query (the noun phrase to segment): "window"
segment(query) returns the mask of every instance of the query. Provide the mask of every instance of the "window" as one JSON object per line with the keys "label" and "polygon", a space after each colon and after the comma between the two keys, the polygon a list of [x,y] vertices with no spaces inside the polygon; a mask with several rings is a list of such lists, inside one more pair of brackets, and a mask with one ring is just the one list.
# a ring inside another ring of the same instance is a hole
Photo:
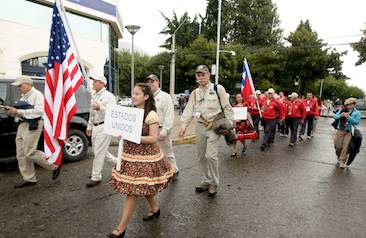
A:
{"label": "window", "polygon": [[25,75],[33,76],[44,77],[45,75],[45,71],[46,65],[48,60],[46,56],[40,56],[42,57],[37,57],[25,60],[21,62],[22,74]]}
{"label": "window", "polygon": [[6,101],[7,97],[7,84],[4,83],[0,83],[0,105],[4,105]]}
{"label": "window", "polygon": [[[0,19],[45,29],[49,30],[51,26],[52,12],[53,11],[52,7],[29,1],[23,0],[10,0],[5,4],[1,4],[0,11]],[[108,42],[108,39],[104,37],[109,33],[106,30],[107,24],[97,20],[81,16],[73,13],[67,12],[66,15],[71,29],[75,36],[91,40]]]}

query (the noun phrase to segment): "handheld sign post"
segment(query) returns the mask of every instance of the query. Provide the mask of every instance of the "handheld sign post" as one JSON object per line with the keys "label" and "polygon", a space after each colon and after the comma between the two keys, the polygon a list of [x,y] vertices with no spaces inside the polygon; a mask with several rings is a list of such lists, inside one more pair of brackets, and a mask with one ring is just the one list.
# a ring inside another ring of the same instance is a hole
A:
{"label": "handheld sign post", "polygon": [[117,137],[122,136],[121,141],[120,139],[119,144],[116,170],[120,171],[121,167],[121,163],[123,152],[123,140],[127,140],[135,143],[140,144],[141,140],[142,127],[143,123],[144,111],[145,110],[141,109],[116,105],[108,105],[106,109],[104,124],[104,133]]}
{"label": "handheld sign post", "polygon": [[249,108],[245,107],[233,107],[232,110],[233,108],[234,116],[234,121],[247,120],[248,118],[247,109]]}

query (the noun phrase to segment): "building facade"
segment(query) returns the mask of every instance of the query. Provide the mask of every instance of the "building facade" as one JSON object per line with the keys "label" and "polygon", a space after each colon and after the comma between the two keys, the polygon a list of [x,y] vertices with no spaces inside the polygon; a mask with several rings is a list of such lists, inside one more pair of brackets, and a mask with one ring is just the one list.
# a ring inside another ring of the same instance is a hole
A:
{"label": "building facade", "polygon": [[[45,77],[45,66],[47,60],[52,14],[52,8],[55,0],[4,0],[1,5],[0,12],[0,77],[12,77],[24,74],[32,76]],[[80,57],[80,63],[84,66],[89,74],[94,73],[100,75],[105,75],[108,80],[108,89],[119,95],[117,84],[118,86],[118,40],[122,38],[123,34],[123,28],[119,10],[117,0],[62,0],[66,10],[66,14]]]}

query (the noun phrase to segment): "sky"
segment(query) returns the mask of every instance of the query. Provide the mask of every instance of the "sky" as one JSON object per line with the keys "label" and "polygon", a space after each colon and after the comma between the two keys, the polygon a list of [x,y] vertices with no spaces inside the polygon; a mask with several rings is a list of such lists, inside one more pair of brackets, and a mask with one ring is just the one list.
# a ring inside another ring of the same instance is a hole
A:
{"label": "sky", "polygon": [[[349,43],[358,41],[361,36],[361,29],[366,28],[366,13],[365,15],[366,4],[366,0],[351,0],[347,1],[339,0],[272,0],[277,6],[277,11],[281,21],[280,25],[284,32],[284,36],[295,30],[301,20],[309,19],[312,29],[318,33],[318,36],[331,46],[335,48],[340,52],[347,51],[347,55],[342,57],[343,62],[343,73],[349,77],[348,84],[357,86],[361,88],[366,92],[366,64],[359,66],[355,66],[358,54],[348,45],[343,43]],[[142,27],[135,35],[135,45],[142,51],[150,55],[152,55],[165,50],[159,47],[167,37],[158,33],[166,26],[166,23],[161,15],[160,11],[171,18],[174,10],[180,17],[186,10],[192,18],[199,14],[204,15],[206,7],[206,0],[118,0],[124,25],[135,24]],[[125,30],[123,41],[125,45],[131,43],[131,35]]]}

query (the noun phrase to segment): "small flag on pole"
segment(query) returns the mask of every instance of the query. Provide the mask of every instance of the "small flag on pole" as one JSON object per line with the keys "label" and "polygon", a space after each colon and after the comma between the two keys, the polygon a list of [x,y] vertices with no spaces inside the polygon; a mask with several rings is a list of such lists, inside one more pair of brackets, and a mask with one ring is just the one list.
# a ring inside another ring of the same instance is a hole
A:
{"label": "small flag on pole", "polygon": [[57,0],[53,8],[52,23],[50,35],[50,44],[48,56],[48,62],[46,70],[45,88],[44,93],[45,97],[44,110],[44,146],[45,152],[48,162],[59,166],[62,162],[62,147],[68,137],[68,129],[71,119],[77,110],[76,105],[76,100],[74,94],[82,83],[84,79],[78,63],[74,54],[72,45],[70,41],[71,37],[70,32],[66,23],[66,20],[59,1]]}
{"label": "small flag on pole", "polygon": [[250,95],[254,95],[255,97],[255,90],[254,85],[249,68],[246,58],[245,60],[244,58],[243,67],[242,81],[241,90],[245,103],[246,101],[247,103]]}

